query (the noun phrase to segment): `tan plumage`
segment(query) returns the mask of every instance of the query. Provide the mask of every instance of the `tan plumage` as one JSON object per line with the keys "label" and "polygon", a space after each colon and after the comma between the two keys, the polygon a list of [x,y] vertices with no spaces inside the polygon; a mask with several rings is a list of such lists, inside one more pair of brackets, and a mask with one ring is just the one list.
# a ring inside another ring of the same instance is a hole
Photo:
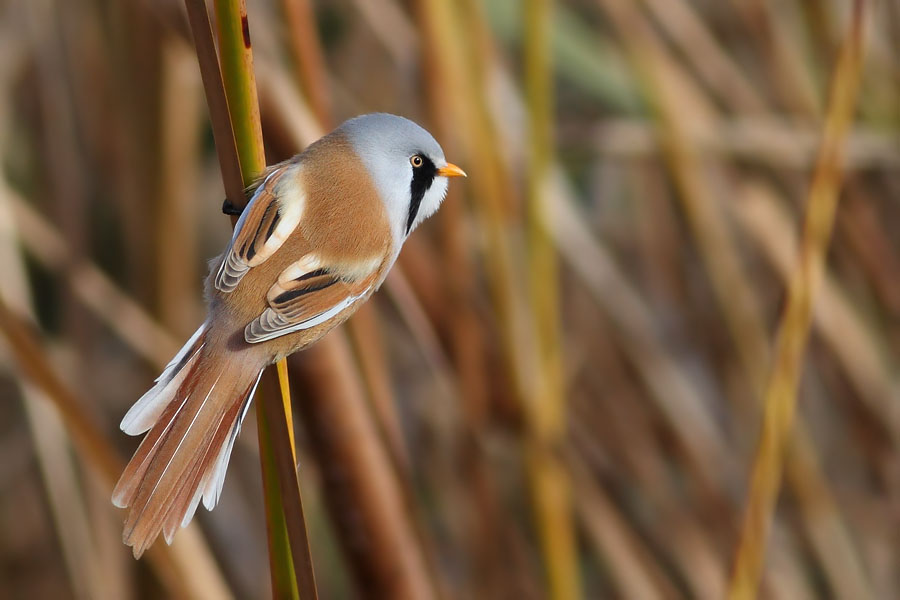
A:
{"label": "tan plumage", "polygon": [[[420,217],[420,205],[429,200],[428,215],[436,209],[446,188],[431,183],[463,172],[445,161],[438,145],[424,130],[404,119],[387,115],[369,115],[352,120],[308,148],[303,154],[269,169],[255,188],[226,251],[215,262],[206,283],[208,319],[163,372],[156,384],[127,413],[120,427],[131,435],[148,432],[114,489],[113,503],[130,509],[122,536],[138,558],[161,532],[169,543],[178,528],[189,523],[201,499],[209,510],[218,500],[231,450],[264,366],[312,343],[345,320],[375,291],[384,279],[413,223]],[[423,192],[419,190],[424,171],[399,160],[407,154],[426,157],[433,168]],[[402,198],[403,176],[407,177],[407,199]],[[378,149],[381,140],[389,149]]]}

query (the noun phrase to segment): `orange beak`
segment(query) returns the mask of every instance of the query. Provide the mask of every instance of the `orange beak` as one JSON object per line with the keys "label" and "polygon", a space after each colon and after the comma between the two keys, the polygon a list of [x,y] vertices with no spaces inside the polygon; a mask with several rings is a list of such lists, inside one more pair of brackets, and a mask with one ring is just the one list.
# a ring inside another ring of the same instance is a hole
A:
{"label": "orange beak", "polygon": [[467,177],[467,175],[461,168],[456,165],[451,163],[447,163],[447,165],[437,170],[437,175],[445,177]]}

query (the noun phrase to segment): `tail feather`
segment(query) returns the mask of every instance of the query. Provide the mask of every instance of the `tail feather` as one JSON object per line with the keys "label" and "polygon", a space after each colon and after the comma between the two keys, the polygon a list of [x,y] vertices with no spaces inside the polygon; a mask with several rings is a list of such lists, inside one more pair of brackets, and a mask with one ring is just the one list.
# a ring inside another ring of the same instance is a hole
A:
{"label": "tail feather", "polygon": [[237,415],[239,404],[235,405],[222,415],[215,427],[213,436],[202,452],[197,452],[192,464],[186,472],[186,477],[173,489],[172,496],[173,500],[170,502],[163,518],[163,534],[167,543],[171,543],[173,537],[178,528],[190,521],[198,505],[202,491],[202,480],[208,476],[209,463],[222,444],[221,440],[228,431],[223,431],[234,427],[234,421]]}
{"label": "tail feather", "polygon": [[173,399],[174,395],[178,390],[204,344],[203,335],[206,326],[204,323],[193,335],[185,345],[166,367],[156,380],[156,384],[141,397],[129,410],[124,417],[120,425],[121,430],[130,435],[138,435],[147,431],[157,422],[163,411]]}
{"label": "tail feather", "polygon": [[228,437],[211,467],[207,470],[201,485],[204,506],[209,510],[213,509],[218,501],[224,484],[225,476],[234,444],[260,381],[263,370],[259,370],[253,382],[243,397],[243,401],[240,405],[240,413],[236,415],[236,420],[229,423],[228,427],[221,430],[228,433]]}
{"label": "tail feather", "polygon": [[[191,466],[188,470],[189,476],[183,479],[174,492],[173,496],[174,500],[170,503],[164,518],[163,535],[169,544],[179,526],[184,526],[190,521],[204,492],[204,486],[216,470],[216,464],[228,448],[227,439],[239,426],[237,421],[242,403],[235,403],[223,413],[215,427],[211,429],[214,433],[202,453],[198,452]],[[249,386],[244,393],[245,398],[250,390]]]}
{"label": "tail feather", "polygon": [[113,504],[120,508],[125,508],[131,505],[152,459],[156,454],[175,416],[183,407],[188,397],[184,396],[179,400],[173,401],[168,405],[160,416],[157,422],[167,424],[164,428],[155,427],[147,434],[123,472],[113,492],[112,499]]}
{"label": "tail feather", "polygon": [[131,509],[125,521],[123,539],[138,558],[161,532],[170,544],[176,530],[190,521],[202,497],[206,506],[211,509],[218,499],[234,440],[256,387],[262,366],[244,357],[238,358],[215,352],[204,343],[208,333],[202,327],[164,371],[155,387],[138,401],[123,421],[123,431],[149,431],[122,475],[113,493],[113,504]]}
{"label": "tail feather", "polygon": [[133,547],[135,555],[139,556],[153,541],[162,529],[165,513],[177,492],[178,485],[192,476],[191,468],[197,460],[197,454],[204,452],[211,423],[214,418],[215,404],[209,402],[222,374],[218,374],[205,393],[189,395],[183,409],[178,411],[156,454],[151,460],[131,507],[131,511],[126,519],[123,540]]}

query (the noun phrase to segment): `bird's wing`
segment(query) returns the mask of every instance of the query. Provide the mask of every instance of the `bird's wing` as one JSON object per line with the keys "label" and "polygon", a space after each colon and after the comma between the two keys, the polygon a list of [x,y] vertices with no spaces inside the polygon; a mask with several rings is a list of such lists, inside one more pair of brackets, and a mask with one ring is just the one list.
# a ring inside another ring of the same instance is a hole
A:
{"label": "bird's wing", "polygon": [[269,290],[267,296],[268,307],[245,327],[245,338],[248,343],[258,343],[290,333],[314,327],[335,317],[369,294],[375,285],[383,264],[373,261],[366,265],[357,263],[351,271],[344,266],[321,266],[321,261],[313,254],[308,254],[283,271],[278,280]]}
{"label": "bird's wing", "polygon": [[[215,288],[224,293],[232,293],[249,270],[263,263],[288,241],[290,250],[299,252],[298,259],[282,270],[266,291],[267,307],[245,327],[245,340],[250,343],[262,342],[296,331],[310,329],[340,314],[372,292],[389,266],[393,246],[391,231],[384,208],[369,177],[350,148],[332,144],[327,154],[314,146],[302,155],[300,160],[273,167],[257,188],[237,224],[232,241],[223,258],[214,282]],[[341,198],[335,198],[336,189],[341,191]]]}
{"label": "bird's wing", "polygon": [[280,199],[276,191],[277,184],[290,168],[292,164],[283,164],[272,168],[257,187],[236,225],[231,242],[226,251],[215,278],[215,288],[226,293],[233,291],[249,269],[262,263],[276,252],[296,228],[303,214],[304,203],[302,198],[292,198],[287,201]]}

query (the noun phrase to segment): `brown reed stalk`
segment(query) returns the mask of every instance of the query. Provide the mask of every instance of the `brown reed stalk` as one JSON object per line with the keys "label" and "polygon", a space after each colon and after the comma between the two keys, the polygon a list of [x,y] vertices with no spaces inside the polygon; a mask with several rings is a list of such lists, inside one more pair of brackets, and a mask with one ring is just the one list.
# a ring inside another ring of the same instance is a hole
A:
{"label": "brown reed stalk", "polygon": [[327,85],[327,72],[317,29],[315,25],[315,16],[311,0],[282,0],[281,4],[288,25],[287,29],[296,73],[304,94],[318,121],[327,132],[334,125],[331,107],[329,89]]}
{"label": "brown reed stalk", "polygon": [[298,408],[322,471],[328,507],[340,534],[340,540],[356,577],[358,587],[368,598],[426,600],[436,597],[435,589],[394,471],[363,400],[362,388],[346,341],[341,336],[329,335],[310,348],[289,358],[295,389],[302,389],[304,400]]}
{"label": "brown reed stalk", "polygon": [[[266,168],[253,63],[249,24],[245,0],[217,0],[215,4],[219,47],[218,57],[213,44],[208,12],[204,3],[193,0],[186,0],[191,26],[211,113],[219,157],[228,198],[234,206],[242,207],[247,203],[243,191]],[[261,465],[265,490],[273,594],[280,597],[317,598],[317,593],[294,457],[290,400],[286,369],[282,366],[278,372],[282,390],[281,403],[277,409],[268,405],[278,401],[274,394],[264,394],[259,403],[265,406],[257,413]]]}
{"label": "brown reed stalk", "polygon": [[[490,408],[487,349],[487,335],[475,308],[478,296],[476,277],[477,272],[472,256],[473,236],[469,235],[466,220],[466,210],[458,186],[452,186],[439,214],[442,256],[414,270],[409,263],[426,255],[413,246],[408,249],[403,263],[411,283],[415,274],[435,274],[435,268],[427,268],[439,261],[443,266],[443,275],[438,282],[422,282],[417,289],[436,291],[444,296],[423,304],[444,339],[448,339],[450,358],[456,370],[462,413],[459,450],[460,476],[471,491],[472,500],[467,512],[465,547],[474,588],[480,597],[498,596],[509,584],[504,581],[504,540],[509,523],[501,507],[497,489],[482,443],[488,432],[488,417]],[[455,157],[464,151],[458,128],[464,113],[460,101],[459,87],[466,84],[453,53],[452,27],[447,3],[431,1],[415,3],[415,21],[420,33],[422,52],[421,73],[431,128],[444,147],[446,155]]]}
{"label": "brown reed stalk", "polygon": [[763,425],[751,476],[748,501],[744,516],[728,597],[734,600],[755,598],[763,567],[767,537],[780,485],[784,459],[793,424],[801,368],[812,316],[812,310],[823,276],[827,246],[832,232],[838,202],[841,177],[841,152],[843,141],[851,126],[860,84],[864,34],[865,4],[863,0],[855,0],[852,21],[834,70],[819,157],[810,187],[798,260],[790,278],[787,303],[778,330],[775,360],[766,389]]}
{"label": "brown reed stalk", "polygon": [[156,226],[155,243],[157,256],[155,302],[159,309],[160,319],[167,328],[180,336],[189,336],[202,318],[194,285],[202,278],[197,268],[198,232],[198,206],[193,200],[196,187],[198,162],[195,158],[200,147],[201,88],[196,85],[197,73],[196,60],[189,46],[169,43],[161,46],[160,106],[159,160],[159,214],[168,215],[164,225]]}
{"label": "brown reed stalk", "polygon": [[458,70],[454,80],[459,83],[457,90],[462,97],[459,120],[466,154],[479,168],[469,175],[469,183],[478,202],[472,203],[478,219],[485,231],[486,245],[483,256],[493,310],[497,317],[503,367],[513,396],[520,399],[528,396],[530,372],[530,341],[526,333],[525,310],[518,288],[514,255],[511,245],[511,227],[514,184],[507,161],[509,157],[494,150],[503,146],[498,128],[487,102],[487,85],[495,63],[482,18],[481,7],[471,0],[451,5],[442,0],[437,7],[445,16],[450,32],[447,36],[448,46],[441,50],[447,55],[451,68]]}
{"label": "brown reed stalk", "polygon": [[[519,409],[527,415],[526,439],[523,450],[551,595],[555,597],[577,597],[579,586],[565,470],[550,449],[554,443],[540,432],[553,431],[560,436],[562,417],[558,341],[555,302],[555,278],[552,274],[553,248],[540,242],[546,240],[541,217],[537,215],[530,242],[537,250],[532,258],[536,259],[535,278],[550,276],[544,283],[554,289],[542,291],[532,300],[544,306],[535,307],[534,338],[543,355],[535,360],[525,326],[508,231],[511,181],[502,154],[488,151],[502,146],[487,101],[487,86],[495,65],[491,58],[490,38],[482,19],[481,9],[470,2],[465,2],[457,9],[450,9],[442,3],[433,3],[426,14],[432,23],[426,31],[441,37],[430,57],[462,55],[463,59],[447,63],[453,90],[463,96],[459,111],[459,120],[468,127],[469,155],[480,168],[471,178],[480,201],[476,203],[481,221],[488,233],[487,260],[495,312],[499,318],[504,361]],[[541,4],[530,7],[536,34],[535,88],[540,95],[548,88],[548,36]],[[549,171],[537,156],[536,187],[543,188]],[[545,377],[532,377],[531,364],[540,365]],[[549,116],[549,101],[537,109],[543,118]],[[545,130],[537,134],[538,144],[549,141]]]}
{"label": "brown reed stalk", "polygon": [[[900,417],[893,408],[892,399],[895,386],[892,374],[894,370],[890,356],[879,341],[877,330],[867,322],[859,306],[855,306],[847,291],[833,274],[825,271],[813,317],[813,325],[825,344],[835,357],[861,401],[895,444],[900,444]],[[761,249],[764,256],[781,278],[785,285],[789,283],[797,250],[796,233],[791,230],[791,217],[771,186],[758,181],[750,181],[741,188],[743,199],[737,212],[738,222]]]}
{"label": "brown reed stalk", "polygon": [[556,453],[566,435],[566,409],[559,307],[559,281],[556,263],[556,250],[550,238],[545,206],[553,161],[553,85],[550,51],[550,34],[553,18],[551,0],[529,0],[525,5],[525,81],[529,131],[528,166],[526,176],[526,223],[530,300],[537,355],[537,374],[525,406],[528,426],[526,461],[551,598],[559,600],[581,597],[578,558],[572,512],[571,486],[566,469]]}
{"label": "brown reed stalk", "polygon": [[[482,430],[487,406],[487,371],[485,363],[485,337],[473,306],[476,296],[475,270],[471,255],[472,241],[466,228],[465,209],[458,187],[452,185],[438,217],[441,228],[441,249],[443,256],[446,297],[434,319],[450,340],[452,355],[460,381],[460,394],[466,416],[473,431]],[[462,151],[457,128],[460,112],[457,90],[462,83],[449,63],[449,58],[442,54],[449,45],[447,37],[452,31],[445,21],[437,16],[432,2],[415,3],[415,20],[421,29],[422,51],[421,73],[424,83],[424,92],[431,126],[448,155],[454,156]]]}
{"label": "brown reed stalk", "polygon": [[734,8],[741,18],[737,20],[752,33],[767,72],[767,80],[785,108],[799,114],[817,117],[822,114],[822,108],[810,71],[804,68],[801,51],[796,37],[788,31],[783,20],[774,14],[774,5],[762,0],[733,0]]}

